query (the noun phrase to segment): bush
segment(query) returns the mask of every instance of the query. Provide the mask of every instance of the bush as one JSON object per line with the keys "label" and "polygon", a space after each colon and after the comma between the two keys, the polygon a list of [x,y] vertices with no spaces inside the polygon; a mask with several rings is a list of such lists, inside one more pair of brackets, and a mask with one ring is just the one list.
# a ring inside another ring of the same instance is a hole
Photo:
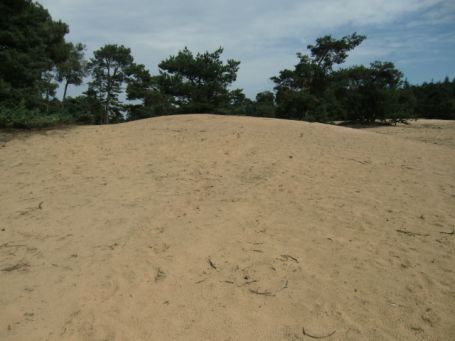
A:
{"label": "bush", "polygon": [[402,123],[406,124],[410,123],[408,121],[415,118],[413,115],[408,112],[404,111],[396,111],[398,112],[393,112],[388,114],[385,123],[389,123],[390,124],[395,125],[398,123]]}
{"label": "bush", "polygon": [[41,128],[53,126],[61,124],[69,124],[73,122],[73,120],[70,115],[62,113],[44,114],[36,109],[29,109],[22,103],[14,107],[0,106],[0,128],[20,128],[22,129]]}
{"label": "bush", "polygon": [[[80,96],[76,97],[72,97],[66,98],[63,104],[63,110],[65,114],[72,118],[73,121],[78,124],[94,124],[100,122],[103,116],[103,108],[101,104],[94,98],[89,96]],[[61,114],[62,112],[62,107],[60,103],[56,110]]]}

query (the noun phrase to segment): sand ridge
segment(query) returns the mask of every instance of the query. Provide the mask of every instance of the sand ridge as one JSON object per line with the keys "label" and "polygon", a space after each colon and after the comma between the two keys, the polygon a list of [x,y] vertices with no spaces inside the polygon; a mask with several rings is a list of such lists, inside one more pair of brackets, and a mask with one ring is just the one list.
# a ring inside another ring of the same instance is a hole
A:
{"label": "sand ridge", "polygon": [[120,125],[78,127],[63,131],[56,130],[6,142],[0,152],[0,340],[98,340],[309,340],[313,336],[329,336],[327,340],[398,340],[455,340],[455,273],[455,236],[450,234],[455,226],[455,150],[450,144],[436,145],[365,130],[282,120],[206,115],[182,115],[143,120]]}

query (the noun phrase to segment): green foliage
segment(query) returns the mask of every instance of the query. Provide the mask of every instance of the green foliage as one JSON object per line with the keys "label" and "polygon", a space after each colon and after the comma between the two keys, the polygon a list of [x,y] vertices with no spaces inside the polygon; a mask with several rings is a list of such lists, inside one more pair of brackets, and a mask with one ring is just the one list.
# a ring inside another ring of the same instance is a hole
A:
{"label": "green foliage", "polygon": [[278,76],[270,78],[275,82],[276,98],[277,107],[276,112],[277,117],[303,120],[318,121],[328,121],[336,119],[340,113],[340,105],[337,101],[333,81],[333,66],[344,62],[348,55],[348,52],[360,44],[366,37],[354,33],[336,40],[329,35],[317,39],[315,45],[308,45],[308,48],[311,52],[311,56],[300,53],[297,54],[299,61],[293,70],[287,69],[281,71]]}
{"label": "green foliage", "polygon": [[405,89],[402,79],[402,73],[396,69],[393,63],[375,61],[369,67],[361,66],[356,66],[346,69],[333,70],[333,66],[344,62],[348,56],[348,52],[359,45],[366,37],[354,33],[337,40],[329,36],[318,38],[315,45],[307,45],[312,55],[297,54],[299,61],[293,70],[286,69],[280,72],[278,76],[271,78],[275,83],[277,110],[277,117],[323,122],[339,120],[344,120],[371,123],[377,120],[385,122],[389,120],[402,121],[412,116],[415,99],[409,87]]}
{"label": "green foliage", "polygon": [[139,101],[142,103],[130,105],[128,107],[127,120],[134,120],[161,115],[172,114],[175,110],[171,104],[172,98],[160,91],[158,80],[158,77],[151,76],[148,70],[141,64],[130,67],[128,71],[127,86],[126,92],[128,100]]}
{"label": "green foliage", "polygon": [[334,64],[343,64],[348,56],[347,52],[352,50],[363,42],[367,36],[358,35],[355,31],[352,35],[345,36],[340,39],[334,39],[330,34],[316,39],[316,45],[308,45],[307,47],[311,52],[311,57],[312,63],[318,66],[325,73],[330,72]]}
{"label": "green foliage", "polygon": [[21,99],[29,103],[36,103],[43,93],[49,95],[49,90],[48,72],[52,70],[54,66],[67,58],[69,49],[63,38],[68,31],[67,25],[60,21],[53,21],[47,10],[39,4],[29,0],[2,0],[0,6],[0,102],[18,103]]}
{"label": "green foliage", "polygon": [[68,58],[64,61],[57,64],[57,73],[56,77],[59,82],[64,82],[64,91],[62,101],[64,102],[66,97],[68,85],[72,84],[77,86],[82,84],[83,80],[87,73],[87,63],[84,59],[84,52],[86,48],[83,44],[79,43],[74,45],[73,43],[69,43],[69,53]]}
{"label": "green foliage", "polygon": [[257,94],[256,97],[253,108],[254,112],[252,114],[253,116],[262,117],[267,117],[274,118],[276,113],[275,100],[275,96],[273,92],[269,91],[264,91]]}
{"label": "green foliage", "polygon": [[251,115],[251,107],[252,101],[247,98],[246,97],[242,89],[235,89],[228,92],[228,101],[224,105],[224,107],[215,108],[213,112],[216,113],[228,115],[238,115],[240,116]]}
{"label": "green foliage", "polygon": [[402,83],[402,73],[396,69],[393,63],[376,61],[370,64],[369,68],[362,66],[356,66],[346,69],[342,69],[333,73],[333,80],[337,87],[338,99],[342,106],[344,114],[343,119],[350,121],[355,121],[367,123],[372,123],[378,120],[385,122],[389,118],[393,116],[395,120],[401,117],[407,116],[403,110],[406,105],[407,100],[405,96],[400,96],[399,90]]}
{"label": "green foliage", "polygon": [[159,64],[160,73],[157,79],[160,91],[170,98],[177,111],[182,113],[197,112],[215,112],[220,108],[224,108],[229,107],[231,96],[227,87],[235,81],[239,67],[240,62],[230,59],[225,64],[220,59],[224,49],[221,47],[213,52],[198,53],[195,57],[187,47],[174,56],[171,56]]}
{"label": "green foliage", "polygon": [[21,129],[41,128],[53,126],[61,124],[69,124],[73,122],[73,118],[69,115],[65,113],[58,113],[44,114],[38,109],[29,109],[22,103],[14,107],[0,105],[0,128],[23,128]]}
{"label": "green foliage", "polygon": [[366,37],[353,33],[352,35],[343,37],[340,39],[334,39],[329,35],[317,39],[315,45],[308,45],[308,48],[311,52],[311,56],[300,53],[297,54],[299,61],[292,71],[288,69],[281,71],[277,77],[271,77],[275,84],[277,108],[277,116],[283,118],[299,119],[315,121],[326,121],[335,118],[335,114],[339,113],[339,104],[337,103],[333,88],[333,82],[332,71],[333,65],[343,63],[348,56],[348,52],[360,44]]}
{"label": "green foliage", "polygon": [[72,97],[66,99],[64,103],[64,107],[63,111],[69,115],[75,123],[82,124],[101,124],[104,112],[104,108],[101,102],[94,97],[93,93],[88,92],[84,95],[80,96],[72,98]]}
{"label": "green foliage", "polygon": [[89,61],[88,68],[91,72],[92,80],[89,84],[89,91],[93,92],[94,96],[103,104],[104,108],[102,123],[118,122],[123,120],[122,112],[123,108],[119,100],[119,95],[122,91],[122,86],[127,77],[128,70],[134,66],[134,60],[131,54],[131,50],[123,46],[108,44],[94,52],[94,57]]}
{"label": "green foliage", "polygon": [[411,88],[415,96],[415,112],[416,116],[432,119],[455,119],[455,78],[451,81],[447,78],[442,82],[432,83],[424,83],[420,86],[413,86]]}

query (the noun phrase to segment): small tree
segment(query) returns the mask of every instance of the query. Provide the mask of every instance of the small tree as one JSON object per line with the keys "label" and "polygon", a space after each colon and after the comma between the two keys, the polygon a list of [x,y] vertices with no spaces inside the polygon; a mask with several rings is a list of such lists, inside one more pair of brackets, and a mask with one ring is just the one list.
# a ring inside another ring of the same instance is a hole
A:
{"label": "small tree", "polygon": [[84,58],[85,45],[78,43],[75,45],[69,42],[69,55],[67,60],[62,63],[57,64],[57,77],[56,77],[59,82],[64,82],[64,90],[62,100],[64,103],[67,93],[67,89],[70,84],[78,86],[82,84],[83,80],[87,73],[87,63]]}
{"label": "small tree", "polygon": [[388,117],[398,120],[407,116],[403,110],[404,103],[400,104],[399,91],[401,84],[402,73],[396,69],[393,63],[376,61],[370,64],[369,68],[362,66],[356,66],[337,72],[337,78],[343,82],[344,92],[340,99],[344,104],[348,120],[368,123],[372,123],[378,120],[385,121]]}
{"label": "small tree", "polygon": [[259,93],[256,96],[256,100],[254,104],[255,114],[254,112],[255,116],[266,117],[274,117],[276,108],[275,105],[275,97],[272,91],[264,91]]}
{"label": "small tree", "polygon": [[122,106],[119,100],[119,95],[122,91],[122,86],[126,79],[128,70],[134,65],[134,60],[131,54],[131,50],[123,46],[113,45],[108,44],[94,52],[94,56],[89,62],[88,67],[91,73],[92,80],[89,84],[89,88],[104,105],[104,112],[102,122],[106,124],[113,120],[120,120]]}
{"label": "small tree", "polygon": [[175,56],[171,56],[159,64],[160,74],[157,78],[161,91],[166,95],[171,97],[176,108],[181,112],[214,112],[217,108],[229,107],[230,96],[228,86],[236,80],[240,62],[230,59],[225,64],[221,60],[221,55],[224,51],[221,47],[213,52],[198,53],[196,56],[186,47]]}
{"label": "small tree", "polygon": [[164,115],[172,113],[173,109],[171,103],[171,98],[162,92],[160,90],[157,77],[151,76],[149,72],[144,65],[141,64],[135,65],[128,70],[127,87],[126,89],[127,99],[135,101],[140,100],[141,104],[133,104],[128,106],[128,120],[133,120],[150,117],[158,115]]}
{"label": "small tree", "polygon": [[49,71],[42,73],[41,78],[37,83],[41,96],[42,100],[35,103],[31,102],[37,107],[42,107],[47,114],[49,111],[49,105],[52,99],[55,99],[55,96],[58,85],[55,81],[55,76],[53,72]]}
{"label": "small tree", "polygon": [[333,66],[344,62],[348,56],[348,52],[358,46],[366,37],[355,33],[338,39],[334,39],[329,35],[316,39],[316,44],[306,46],[310,51],[310,55],[297,53],[299,61],[293,70],[287,69],[280,71],[279,75],[271,78],[275,83],[277,111],[277,116],[283,118],[299,119],[323,121],[330,120],[336,118],[330,113],[339,111],[334,94],[331,88],[333,68]]}

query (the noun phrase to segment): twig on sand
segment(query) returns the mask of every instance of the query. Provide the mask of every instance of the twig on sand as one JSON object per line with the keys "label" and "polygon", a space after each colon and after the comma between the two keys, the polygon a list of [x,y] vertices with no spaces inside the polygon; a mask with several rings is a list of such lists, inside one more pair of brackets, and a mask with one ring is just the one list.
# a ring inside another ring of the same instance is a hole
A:
{"label": "twig on sand", "polygon": [[7,242],[5,243],[0,245],[0,248],[7,247],[25,247],[28,245],[20,244],[10,244]]}
{"label": "twig on sand", "polygon": [[214,269],[217,269],[216,265],[214,264],[210,258],[208,260],[209,265]]}
{"label": "twig on sand", "polygon": [[24,270],[30,267],[31,266],[27,263],[19,263],[12,266],[6,267],[2,269],[1,270],[1,271],[8,272]]}
{"label": "twig on sand", "polygon": [[163,271],[159,268],[158,268],[154,279],[155,281],[156,282],[157,282],[165,278],[166,276],[165,272]]}
{"label": "twig on sand", "polygon": [[281,288],[277,290],[275,294],[287,288],[288,288],[288,280],[286,280]]}
{"label": "twig on sand", "polygon": [[302,329],[303,335],[307,336],[311,338],[318,339],[322,339],[327,338],[335,334],[336,330],[326,335],[320,336],[313,335],[307,332],[303,326]]}
{"label": "twig on sand", "polygon": [[44,201],[41,201],[38,206],[38,207],[41,211],[42,208],[42,204],[43,206]]}
{"label": "twig on sand", "polygon": [[280,256],[286,260],[290,259],[296,262],[297,264],[298,262],[297,258],[294,257],[290,255],[284,254]]}
{"label": "twig on sand", "polygon": [[454,229],[450,232],[446,232],[442,231],[440,232],[441,234],[454,235],[455,233],[455,228],[452,228]]}
{"label": "twig on sand", "polygon": [[240,287],[251,284],[251,283],[255,283],[258,281],[256,280],[253,280],[245,282],[242,284],[237,286]]}
{"label": "twig on sand", "polygon": [[411,236],[422,236],[426,237],[427,236],[431,236],[428,234],[424,234],[413,232],[410,231],[397,229],[396,231],[400,233],[405,234]]}
{"label": "twig on sand", "polygon": [[195,283],[195,284],[199,284],[207,280],[207,278],[205,278],[196,282]]}
{"label": "twig on sand", "polygon": [[[286,280],[283,284],[283,286],[274,292],[272,292],[268,290],[260,291],[259,288],[255,289],[249,289],[250,292],[258,295],[269,296],[276,296],[276,294],[287,288],[288,288],[288,280]],[[249,284],[257,281],[250,281],[252,282],[247,282],[242,285]]]}
{"label": "twig on sand", "polygon": [[276,295],[271,292],[267,290],[264,291],[260,291],[259,288],[257,289],[249,289],[250,292],[258,295],[269,296],[274,296]]}

